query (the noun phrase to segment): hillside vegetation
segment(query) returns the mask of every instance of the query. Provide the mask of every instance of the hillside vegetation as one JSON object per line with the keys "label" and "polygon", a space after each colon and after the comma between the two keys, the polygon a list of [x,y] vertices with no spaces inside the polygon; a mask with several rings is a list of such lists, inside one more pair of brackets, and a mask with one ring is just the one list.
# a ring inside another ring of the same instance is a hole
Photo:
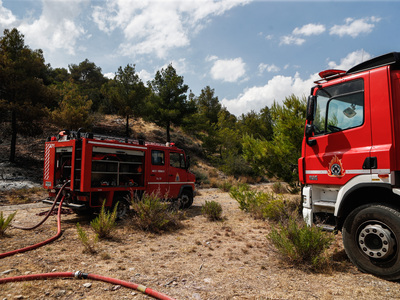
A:
{"label": "hillside vegetation", "polygon": [[[294,189],[297,181],[296,163],[300,153],[305,113],[305,99],[291,95],[284,99],[279,99],[270,107],[266,106],[259,112],[250,111],[239,116],[232,115],[219,101],[214,89],[209,86],[204,87],[199,95],[194,95],[184,81],[183,76],[178,75],[172,64],[156,72],[154,79],[144,83],[136,72],[134,64],[116,67],[117,70],[113,79],[106,78],[96,64],[87,59],[78,64],[70,64],[67,68],[53,68],[47,64],[41,50],[32,50],[24,42],[24,36],[16,29],[6,29],[0,40],[0,136],[2,151],[0,159],[26,165],[28,158],[27,148],[34,148],[40,158],[42,145],[33,141],[61,129],[83,130],[165,142],[172,141],[198,158],[207,162],[229,176],[254,178],[273,177],[288,182]],[[143,121],[152,129],[148,131],[144,129]]]}

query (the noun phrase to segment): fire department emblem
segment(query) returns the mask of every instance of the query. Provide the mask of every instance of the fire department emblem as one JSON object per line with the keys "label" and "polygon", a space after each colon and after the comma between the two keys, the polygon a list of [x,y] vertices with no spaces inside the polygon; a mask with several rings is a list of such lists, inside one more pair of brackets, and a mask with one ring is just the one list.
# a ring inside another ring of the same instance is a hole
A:
{"label": "fire department emblem", "polygon": [[345,171],[343,167],[341,159],[340,159],[335,155],[329,164],[328,172],[328,176],[333,177],[342,177],[345,175]]}

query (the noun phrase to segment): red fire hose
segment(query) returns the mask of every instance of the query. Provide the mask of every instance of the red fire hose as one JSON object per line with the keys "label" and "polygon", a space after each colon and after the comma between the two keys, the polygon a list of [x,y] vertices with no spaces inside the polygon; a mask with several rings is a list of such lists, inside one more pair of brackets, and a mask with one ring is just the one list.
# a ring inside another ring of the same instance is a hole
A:
{"label": "red fire hose", "polygon": [[[90,274],[79,272],[59,272],[51,273],[35,274],[4,278],[0,278],[0,284],[11,282],[24,281],[37,280],[53,278],[59,278],[72,277],[96,280],[119,285],[136,290],[153,297],[162,300],[176,300],[164,294],[138,284],[116,279],[94,274]],[[62,234],[61,227],[61,216],[62,204],[66,196],[63,196],[59,204],[57,219],[57,225],[58,229],[56,235],[44,241],[34,245],[0,254],[0,259],[16,254],[32,250],[38,248],[59,238]],[[46,220],[52,211],[62,191],[69,182],[68,180],[61,188],[55,199],[52,207],[43,220],[31,228],[25,227],[20,228],[26,230],[37,228],[39,226]]]}
{"label": "red fire hose", "polygon": [[58,207],[57,224],[58,230],[56,235],[42,242],[29,246],[15,250],[9,252],[1,253],[0,255],[0,259],[9,256],[19,253],[20,253],[32,250],[38,248],[51,242],[57,239],[61,236],[62,233],[61,228],[61,215],[62,203],[64,200],[65,196],[64,195],[60,202],[59,209]]}
{"label": "red fire hose", "polygon": [[[69,179],[61,188],[57,194],[52,205],[52,206],[44,218],[37,224],[33,226],[29,227],[23,227],[17,226],[13,224],[12,227],[19,229],[26,230],[32,230],[38,227],[44,223],[46,221],[53,211],[58,199],[60,196],[65,187],[70,183]],[[61,204],[60,202],[60,206],[61,208]]]}
{"label": "red fire hose", "polygon": [[126,281],[116,279],[94,274],[87,274],[79,271],[77,272],[57,272],[53,273],[33,274],[28,275],[5,278],[0,279],[0,284],[11,282],[24,281],[38,280],[54,278],[62,278],[73,277],[83,279],[90,279],[109,283],[119,285],[139,291],[145,294],[161,300],[176,300],[162,293],[153,290],[142,285]]}

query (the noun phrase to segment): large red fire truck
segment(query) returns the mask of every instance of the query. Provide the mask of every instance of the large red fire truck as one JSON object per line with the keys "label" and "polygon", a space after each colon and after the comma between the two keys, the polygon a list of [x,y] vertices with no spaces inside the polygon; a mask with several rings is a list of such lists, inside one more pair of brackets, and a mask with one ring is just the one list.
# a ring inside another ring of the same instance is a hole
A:
{"label": "large red fire truck", "polygon": [[303,216],[309,224],[318,224],[333,230],[341,230],[346,253],[354,264],[361,270],[389,280],[400,279],[400,52],[386,54],[372,59],[355,66],[347,71],[329,70],[320,73],[321,78],[311,90],[307,105],[307,117],[302,148],[302,156],[299,160],[299,176],[303,186],[302,192],[303,200]]}
{"label": "large red fire truck", "polygon": [[[63,205],[73,209],[78,215],[98,210],[105,201],[105,206],[110,208],[118,203],[117,213],[118,217],[123,217],[129,209],[129,200],[134,196],[140,197],[143,193],[155,194],[164,199],[179,200],[181,208],[188,208],[192,205],[195,192],[195,176],[188,171],[189,165],[189,160],[184,151],[171,144],[164,145],[121,138],[109,137],[71,131],[62,131],[56,136],[49,137],[45,145],[44,173],[43,182],[44,188],[49,190],[49,195],[54,198],[65,182],[70,181],[69,185],[63,192],[66,196]],[[49,204],[54,201],[44,200]]]}

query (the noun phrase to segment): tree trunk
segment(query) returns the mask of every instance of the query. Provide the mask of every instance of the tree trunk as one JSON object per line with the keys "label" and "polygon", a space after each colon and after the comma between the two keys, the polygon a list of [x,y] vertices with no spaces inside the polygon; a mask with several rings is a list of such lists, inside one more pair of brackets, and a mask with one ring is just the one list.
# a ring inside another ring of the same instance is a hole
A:
{"label": "tree trunk", "polygon": [[17,128],[16,111],[14,110],[12,110],[11,127],[12,134],[11,138],[10,153],[9,161],[11,162],[15,162],[16,143],[17,133]]}
{"label": "tree trunk", "polygon": [[167,141],[165,142],[170,142],[170,123],[168,120],[166,128],[167,137]]}
{"label": "tree trunk", "polygon": [[126,133],[125,133],[127,138],[129,138],[129,115],[127,115],[126,118]]}

